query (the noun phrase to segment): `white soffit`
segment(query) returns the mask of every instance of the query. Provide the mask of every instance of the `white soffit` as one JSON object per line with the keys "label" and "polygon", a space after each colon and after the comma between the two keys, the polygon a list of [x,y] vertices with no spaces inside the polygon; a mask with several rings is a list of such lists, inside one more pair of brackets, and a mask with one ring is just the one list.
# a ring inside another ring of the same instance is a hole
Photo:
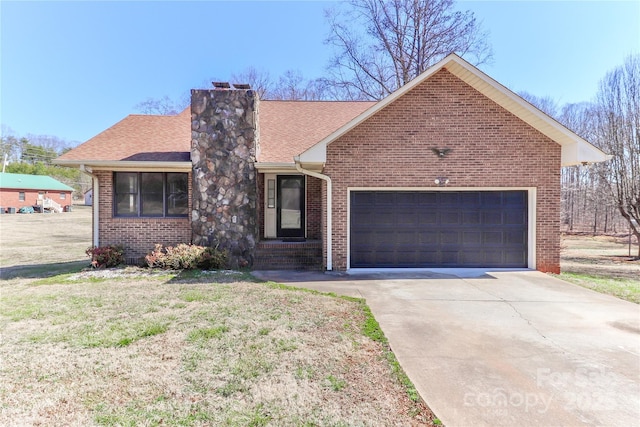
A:
{"label": "white soffit", "polygon": [[562,146],[561,162],[562,166],[578,165],[585,162],[589,163],[607,161],[610,157],[594,146],[493,79],[455,54],[450,54],[416,78],[370,108],[304,152],[299,156],[301,162],[318,163],[326,163],[326,146],[352,129],[442,69],[442,67],[514,115]]}

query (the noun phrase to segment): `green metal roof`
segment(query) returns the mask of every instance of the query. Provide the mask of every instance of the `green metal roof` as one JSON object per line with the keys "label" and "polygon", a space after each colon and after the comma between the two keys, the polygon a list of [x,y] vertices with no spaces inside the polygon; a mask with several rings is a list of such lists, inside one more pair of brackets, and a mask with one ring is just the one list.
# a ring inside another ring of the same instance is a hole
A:
{"label": "green metal roof", "polygon": [[70,191],[74,191],[73,188],[56,180],[49,176],[39,175],[18,174],[6,173],[0,173],[0,189],[15,189],[38,190]]}

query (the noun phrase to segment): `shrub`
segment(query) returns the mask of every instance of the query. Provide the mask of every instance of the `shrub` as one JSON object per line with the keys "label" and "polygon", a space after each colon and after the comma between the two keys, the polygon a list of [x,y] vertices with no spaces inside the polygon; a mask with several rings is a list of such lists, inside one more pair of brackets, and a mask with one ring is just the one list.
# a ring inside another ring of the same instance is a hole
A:
{"label": "shrub", "polygon": [[86,254],[91,257],[92,261],[91,262],[92,267],[97,268],[109,268],[121,265],[125,263],[124,248],[118,245],[106,245],[108,246],[96,247],[90,247],[86,250]]}
{"label": "shrub", "polygon": [[220,251],[215,248],[186,244],[179,244],[174,247],[169,246],[165,247],[160,244],[156,244],[154,250],[145,257],[146,264],[151,268],[178,269],[194,269],[198,268],[208,270],[224,268],[227,262],[227,255],[226,251]]}

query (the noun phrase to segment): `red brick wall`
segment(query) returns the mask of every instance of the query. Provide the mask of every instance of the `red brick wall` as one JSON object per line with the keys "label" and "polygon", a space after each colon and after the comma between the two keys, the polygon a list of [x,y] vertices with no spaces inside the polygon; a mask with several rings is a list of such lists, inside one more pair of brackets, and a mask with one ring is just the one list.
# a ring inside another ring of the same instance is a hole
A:
{"label": "red brick wall", "polygon": [[[442,70],[327,147],[327,163],[324,172],[333,179],[333,260],[335,269],[344,270],[347,266],[347,214],[348,187],[406,187],[437,188],[434,179],[443,175],[450,180],[448,187],[537,187],[537,220],[536,249],[537,269],[550,272],[559,272],[560,169],[561,147],[446,71]],[[441,160],[431,151],[432,147],[453,149],[445,158]]]}
{"label": "red brick wall", "polygon": [[322,233],[322,223],[323,219],[322,212],[322,195],[321,190],[322,184],[322,180],[308,175],[306,178],[307,185],[306,186],[306,216],[307,238],[317,240],[321,239]]}
{"label": "red brick wall", "polygon": [[[0,207],[6,210],[6,208],[11,207],[18,209],[24,206],[33,206],[37,204],[38,196],[39,192],[37,190],[3,189],[0,192]],[[45,191],[43,196],[51,199],[62,206],[72,205],[72,196],[70,191]],[[20,202],[19,198],[19,192],[25,192],[25,200]],[[64,198],[60,197],[63,192],[65,194]]]}
{"label": "red brick wall", "polygon": [[[113,216],[113,171],[96,171],[99,181],[99,242],[101,247],[110,244],[124,245],[125,249],[125,255],[129,262],[135,262],[153,249],[156,243],[167,245],[175,245],[179,243],[191,243],[191,228],[190,217],[180,218],[125,218]],[[189,212],[191,212],[191,205],[192,181],[190,172],[189,177]]]}

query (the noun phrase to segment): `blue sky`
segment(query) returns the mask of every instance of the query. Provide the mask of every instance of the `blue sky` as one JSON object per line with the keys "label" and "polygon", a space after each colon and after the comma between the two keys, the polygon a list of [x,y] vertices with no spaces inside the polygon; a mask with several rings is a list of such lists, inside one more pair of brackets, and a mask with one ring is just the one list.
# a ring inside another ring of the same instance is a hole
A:
{"label": "blue sky", "polygon": [[[168,96],[177,99],[194,87],[200,87],[212,78],[224,79],[251,66],[268,71],[274,79],[288,69],[298,70],[308,79],[322,76],[332,51],[324,42],[329,32],[323,13],[333,2],[300,1],[260,2],[178,1],[66,1],[0,1],[0,122],[19,136],[30,133],[56,136],[72,141],[85,141],[134,111],[134,105],[150,97]],[[640,52],[640,1],[466,1],[457,3],[457,9],[473,11],[489,34],[494,53],[493,63],[479,68],[510,89],[553,98],[561,104],[592,100],[600,80],[611,69],[622,64],[627,55]]]}

